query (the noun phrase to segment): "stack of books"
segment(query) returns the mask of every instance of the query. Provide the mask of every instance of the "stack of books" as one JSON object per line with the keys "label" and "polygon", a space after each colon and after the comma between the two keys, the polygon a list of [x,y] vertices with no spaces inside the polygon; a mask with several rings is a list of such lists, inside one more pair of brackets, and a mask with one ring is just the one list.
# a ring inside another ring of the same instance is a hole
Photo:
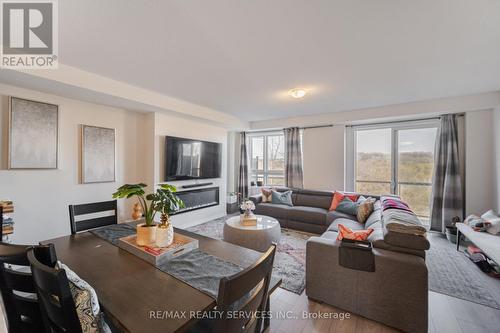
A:
{"label": "stack of books", "polygon": [[14,223],[12,215],[11,215],[14,211],[14,209],[12,201],[8,200],[0,200],[0,206],[2,206],[2,215],[0,219],[2,228],[2,235],[8,235],[13,233]]}

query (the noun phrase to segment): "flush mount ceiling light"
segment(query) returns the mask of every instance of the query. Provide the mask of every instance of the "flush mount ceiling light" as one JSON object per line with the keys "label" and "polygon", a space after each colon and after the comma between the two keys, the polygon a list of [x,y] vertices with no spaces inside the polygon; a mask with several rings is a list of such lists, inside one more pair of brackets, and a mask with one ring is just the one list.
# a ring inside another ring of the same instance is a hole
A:
{"label": "flush mount ceiling light", "polygon": [[300,99],[298,98],[303,98],[306,94],[307,93],[306,90],[297,88],[290,90],[288,94],[292,97],[295,98]]}

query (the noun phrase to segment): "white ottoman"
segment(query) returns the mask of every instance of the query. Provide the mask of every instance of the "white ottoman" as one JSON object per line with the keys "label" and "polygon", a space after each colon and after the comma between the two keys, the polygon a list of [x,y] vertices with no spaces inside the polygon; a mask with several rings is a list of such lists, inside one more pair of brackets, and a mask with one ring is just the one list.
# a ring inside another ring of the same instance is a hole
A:
{"label": "white ottoman", "polygon": [[261,252],[265,252],[272,243],[278,243],[281,236],[281,230],[279,222],[274,218],[262,215],[256,215],[257,219],[257,225],[253,226],[243,226],[240,221],[240,216],[235,216],[227,219],[224,225],[223,234],[224,241],[225,241]]}

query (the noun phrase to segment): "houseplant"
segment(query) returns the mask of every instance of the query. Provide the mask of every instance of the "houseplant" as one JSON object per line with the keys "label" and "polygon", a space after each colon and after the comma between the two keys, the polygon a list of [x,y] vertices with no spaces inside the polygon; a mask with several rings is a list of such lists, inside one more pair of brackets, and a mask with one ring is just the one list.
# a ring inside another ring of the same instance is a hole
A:
{"label": "houseplant", "polygon": [[161,213],[160,219],[161,223],[156,232],[156,245],[159,247],[165,247],[170,245],[173,241],[174,236],[173,227],[170,221],[170,214],[171,214],[186,206],[183,201],[177,197],[175,193],[177,190],[175,186],[166,184],[162,184],[155,194],[156,204],[155,210]]}
{"label": "houseplant", "polygon": [[126,198],[137,197],[143,211],[145,223],[138,224],[136,228],[137,232],[137,237],[136,241],[139,246],[146,246],[153,245],[155,241],[157,226],[154,221],[154,217],[156,213],[155,208],[154,210],[155,204],[153,194],[146,195],[144,189],[147,185],[143,183],[137,184],[126,184],[118,188],[116,192],[112,194],[113,198]]}

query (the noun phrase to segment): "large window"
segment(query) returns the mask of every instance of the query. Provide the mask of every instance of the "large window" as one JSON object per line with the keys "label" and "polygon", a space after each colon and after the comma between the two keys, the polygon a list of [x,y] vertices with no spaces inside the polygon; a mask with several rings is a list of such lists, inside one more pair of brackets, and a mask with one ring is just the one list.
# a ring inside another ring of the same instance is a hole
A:
{"label": "large window", "polygon": [[439,125],[438,121],[423,121],[367,126],[356,126],[351,128],[348,140],[349,145],[348,150],[348,187],[358,192],[370,194],[397,194],[410,205],[413,211],[425,221],[430,215],[430,206],[434,160],[434,150],[437,131]]}
{"label": "large window", "polygon": [[264,185],[285,185],[284,177],[285,157],[285,153],[284,136],[282,132],[271,132],[264,133],[248,134],[248,142],[250,162],[250,181],[255,183],[260,182]]}

